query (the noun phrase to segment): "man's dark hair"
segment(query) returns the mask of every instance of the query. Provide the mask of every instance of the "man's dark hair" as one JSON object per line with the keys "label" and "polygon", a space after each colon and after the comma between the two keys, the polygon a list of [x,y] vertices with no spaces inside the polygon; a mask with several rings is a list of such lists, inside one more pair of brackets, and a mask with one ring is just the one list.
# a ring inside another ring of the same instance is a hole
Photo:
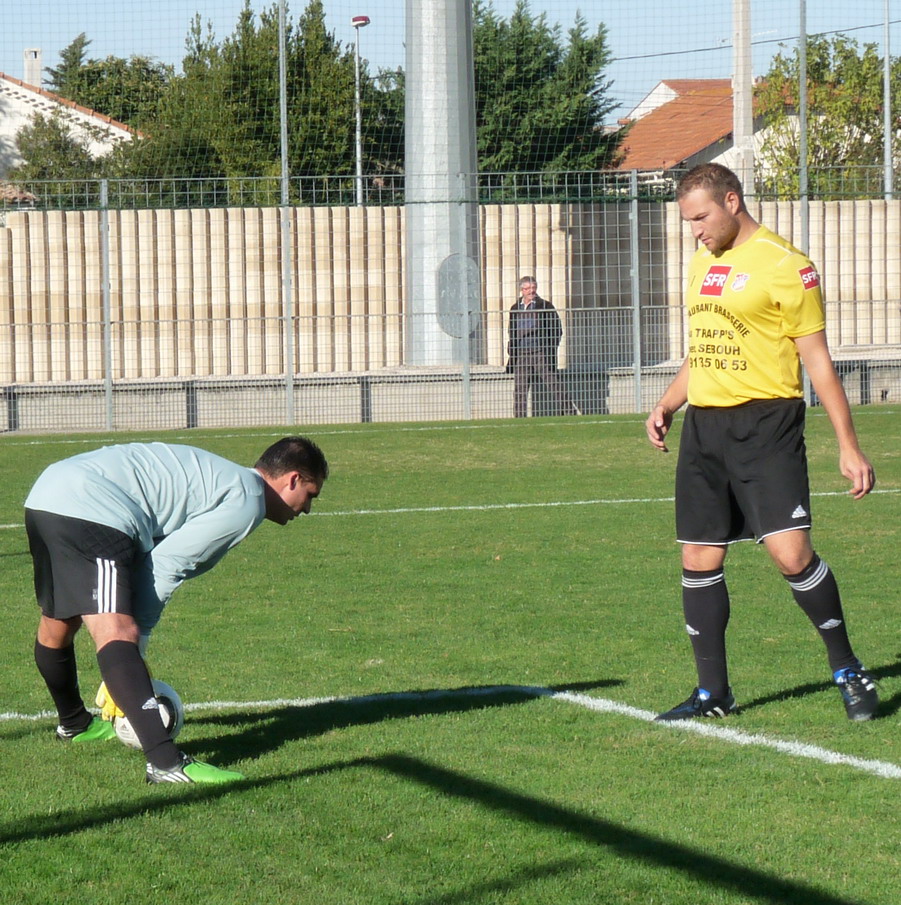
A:
{"label": "man's dark hair", "polygon": [[299,436],[290,436],[282,439],[273,444],[264,451],[254,466],[262,472],[272,477],[278,477],[288,472],[298,471],[304,479],[322,486],[329,474],[329,466],[320,448],[310,439]]}
{"label": "man's dark hair", "polygon": [[743,209],[745,205],[743,188],[737,175],[731,170],[721,164],[713,163],[705,163],[693,168],[680,179],[676,191],[676,200],[697,189],[705,189],[717,204],[722,206],[727,193],[732,192],[737,193]]}

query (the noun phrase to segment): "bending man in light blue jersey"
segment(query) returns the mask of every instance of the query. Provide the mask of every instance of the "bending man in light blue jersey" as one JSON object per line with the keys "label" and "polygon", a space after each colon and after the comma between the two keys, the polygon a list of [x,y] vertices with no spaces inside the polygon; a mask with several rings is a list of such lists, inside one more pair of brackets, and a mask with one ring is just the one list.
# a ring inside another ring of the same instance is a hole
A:
{"label": "bending man in light blue jersey", "polygon": [[115,737],[112,723],[91,716],[80,695],[74,644],[75,635],[83,623],[96,645],[98,666],[110,698],[131,723],[145,753],[147,782],[223,783],[243,778],[241,774],[197,761],[179,750],[162,725],[143,655],[149,636],[173,592],[185,580],[208,570],[266,518],[282,525],[310,510],[328,475],[328,463],[317,445],[304,437],[287,437],[270,446],[250,469],[199,448],[159,443],[115,445],[72,457],[49,466],[36,481],[25,502],[25,523],[34,565],[35,592],[42,611],[35,644],[35,661],[58,710],[60,739],[81,742]]}

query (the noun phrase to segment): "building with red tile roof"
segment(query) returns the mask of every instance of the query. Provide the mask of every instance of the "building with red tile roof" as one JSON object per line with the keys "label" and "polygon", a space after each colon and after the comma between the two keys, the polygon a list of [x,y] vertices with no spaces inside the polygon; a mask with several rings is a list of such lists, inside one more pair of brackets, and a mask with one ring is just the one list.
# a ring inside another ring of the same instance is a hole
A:
{"label": "building with red tile roof", "polygon": [[731,79],[668,79],[660,82],[655,88],[621,123],[628,129],[621,146],[621,156],[616,164],[618,169],[665,172],[674,169],[686,169],[700,163],[716,161],[733,167],[733,100]]}

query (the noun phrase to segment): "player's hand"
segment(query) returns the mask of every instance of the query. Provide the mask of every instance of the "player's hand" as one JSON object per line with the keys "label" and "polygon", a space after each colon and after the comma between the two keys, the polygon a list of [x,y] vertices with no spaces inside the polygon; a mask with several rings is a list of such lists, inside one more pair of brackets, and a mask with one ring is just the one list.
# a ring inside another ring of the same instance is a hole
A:
{"label": "player's hand", "polygon": [[648,438],[652,445],[664,452],[669,452],[665,442],[665,438],[670,428],[672,422],[673,414],[661,405],[657,405],[650,414],[646,421],[646,429]]}
{"label": "player's hand", "polygon": [[840,458],[840,469],[843,475],[853,484],[849,493],[856,499],[862,499],[874,488],[876,480],[873,466],[862,452],[856,450],[850,454],[843,454]]}
{"label": "player's hand", "polygon": [[103,720],[110,721],[117,717],[125,717],[124,713],[113,700],[106,687],[105,682],[101,682],[101,684],[96,695],[95,700],[96,705],[101,708],[101,715]]}

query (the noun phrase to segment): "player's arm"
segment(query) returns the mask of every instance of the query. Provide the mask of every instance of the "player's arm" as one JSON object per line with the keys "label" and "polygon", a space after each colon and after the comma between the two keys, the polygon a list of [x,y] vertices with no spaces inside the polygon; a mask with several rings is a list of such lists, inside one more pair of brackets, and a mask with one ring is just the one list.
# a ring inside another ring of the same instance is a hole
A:
{"label": "player's arm", "polygon": [[665,440],[671,426],[673,414],[687,402],[688,394],[689,363],[687,356],[680,369],[646,420],[646,430],[648,438],[652,445],[664,452],[668,452]]}
{"label": "player's arm", "polygon": [[852,484],[851,493],[856,500],[862,498],[872,490],[875,484],[874,468],[860,448],[844,388],[833,364],[828,348],[825,331],[819,331],[810,335],[794,338],[795,343],[812,385],[832,424],[839,446],[839,465],[841,472]]}
{"label": "player's arm", "polygon": [[136,570],[135,579],[135,618],[142,632],[149,632],[156,624],[167,602],[178,587],[187,579],[208,571],[233,547],[246,537],[263,520],[262,496],[258,500],[249,498],[235,505],[223,505],[189,519],[184,525],[164,538],[149,552]]}

